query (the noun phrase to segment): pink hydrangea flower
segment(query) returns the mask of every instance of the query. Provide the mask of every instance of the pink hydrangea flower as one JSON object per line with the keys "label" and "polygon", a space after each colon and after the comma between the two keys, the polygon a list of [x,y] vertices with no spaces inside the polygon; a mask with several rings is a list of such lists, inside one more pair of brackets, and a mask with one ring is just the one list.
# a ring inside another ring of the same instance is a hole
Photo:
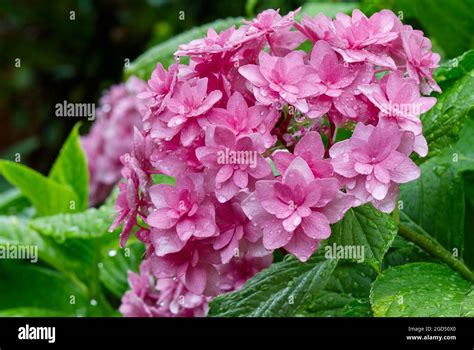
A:
{"label": "pink hydrangea flower", "polygon": [[339,182],[336,178],[316,179],[307,163],[301,158],[297,156],[290,164],[283,175],[281,180],[262,180],[257,183],[255,192],[242,202],[242,207],[247,216],[263,230],[263,243],[266,249],[275,249],[283,247],[302,261],[306,261],[318,246],[320,241],[329,237],[331,233],[329,224],[340,220],[352,203],[352,198],[344,195],[339,189]]}
{"label": "pink hydrangea flower", "polygon": [[249,186],[249,182],[262,178],[271,174],[271,168],[267,161],[261,156],[251,136],[245,136],[237,138],[232,130],[222,127],[210,127],[206,128],[206,146],[197,148],[196,153],[197,157],[203,165],[209,169],[208,178],[212,182],[218,202],[224,203],[231,199],[241,190],[245,189]]}
{"label": "pink hydrangea flower", "polygon": [[261,229],[247,218],[241,207],[241,202],[247,195],[243,193],[231,200],[223,204],[216,203],[216,223],[219,229],[220,233],[216,238],[213,244],[213,248],[220,253],[222,263],[226,264],[234,258],[243,257],[263,257],[272,253],[263,247],[262,240],[262,234]]}
{"label": "pink hydrangea flower", "polygon": [[242,43],[245,36],[245,30],[236,30],[235,25],[218,33],[213,28],[209,28],[207,32],[207,37],[194,40],[187,44],[180,45],[178,50],[175,52],[175,56],[185,56],[206,55],[225,52],[226,51],[237,48]]}
{"label": "pink hydrangea flower", "polygon": [[[348,209],[368,202],[385,213],[394,209],[401,184],[418,178],[419,170],[409,157],[413,151],[423,156],[428,151],[419,116],[433,106],[435,99],[420,96],[438,88],[431,75],[439,59],[422,33],[404,24],[390,11],[381,11],[368,18],[357,9],[350,16],[339,14],[333,20],[321,14],[313,18],[306,16],[297,24],[294,18],[296,11],[284,16],[273,10],[267,10],[238,28],[232,27],[219,33],[210,28],[206,37],[181,46],[175,54],[189,56],[189,64],[173,64],[168,71],[158,64],[142,97],[141,109],[143,126],[135,131],[131,151],[121,157],[123,182],[116,202],[117,216],[112,229],[123,224],[120,240],[123,247],[132,232],[147,247],[141,274],[130,274],[131,290],[123,298],[122,313],[131,316],[205,316],[210,297],[237,289],[256,273],[271,264],[274,249],[285,249],[302,261],[307,261],[322,240],[331,236],[330,225],[342,219]],[[153,184],[156,173],[177,177],[177,186]],[[306,37],[313,46],[309,54],[296,49]],[[351,131],[355,122],[356,126],[351,137],[335,144],[341,130]],[[274,175],[270,166],[272,159],[275,166]],[[328,140],[324,146],[321,134]]]}
{"label": "pink hydrangea flower", "polygon": [[215,208],[204,192],[204,176],[201,174],[186,175],[182,174],[177,177],[176,186],[161,184],[152,186],[149,191],[154,210],[147,216],[147,222],[151,227],[156,228],[156,239],[159,243],[156,248],[157,255],[163,255],[180,251],[191,237],[204,238],[215,236],[217,233],[217,228],[215,224]]}
{"label": "pink hydrangea flower", "polygon": [[97,119],[88,135],[81,137],[81,144],[88,160],[89,176],[89,202],[91,206],[103,202],[110,193],[113,187],[120,179],[120,173],[122,166],[120,158],[123,154],[130,151],[133,138],[134,127],[140,127],[142,123],[140,111],[143,103],[135,96],[145,89],[145,83],[136,77],[132,77],[124,84],[115,85],[101,97],[99,108],[97,112]]}
{"label": "pink hydrangea flower", "polygon": [[226,293],[231,291],[240,289],[245,283],[248,280],[260,271],[268,267],[272,262],[273,258],[272,254],[268,254],[261,257],[246,257],[233,259],[233,260],[226,264],[221,265],[218,267],[221,278],[220,284],[220,288],[223,293]]}
{"label": "pink hydrangea flower", "polygon": [[220,108],[213,108],[207,115],[208,122],[212,125],[226,127],[234,132],[236,136],[249,136],[255,134],[262,135],[258,139],[263,140],[262,151],[269,148],[275,143],[275,136],[271,134],[271,130],[279,118],[279,114],[277,110],[261,105],[256,105],[249,107],[245,99],[239,92],[235,92],[228,100],[226,109]]}
{"label": "pink hydrangea flower", "polygon": [[364,101],[357,97],[361,92],[356,88],[362,84],[366,84],[372,81],[374,73],[373,67],[368,64],[347,64],[341,59],[326,41],[318,41],[312,50],[310,63],[318,77],[318,82],[320,86],[320,95],[309,100],[310,109],[307,115],[311,118],[316,118],[328,113],[333,105],[341,114],[354,119],[359,117],[359,113],[366,107]]}
{"label": "pink hydrangea flower", "polygon": [[341,13],[337,14],[336,18],[333,22],[335,34],[332,38],[331,43],[336,51],[341,54],[345,61],[350,63],[357,62],[366,62],[395,70],[396,66],[392,58],[386,54],[379,52],[374,46],[386,45],[397,38],[399,33],[392,31],[397,19],[393,12],[385,10],[375,13],[369,18],[359,10],[355,9],[352,14],[352,17]]}
{"label": "pink hydrangea flower", "polygon": [[177,81],[178,65],[174,64],[170,66],[167,72],[161,64],[162,63],[157,63],[155,70],[152,73],[151,77],[148,82],[147,90],[138,95],[138,98],[146,100],[146,108],[142,109],[144,114],[143,121],[145,129],[148,130],[150,127],[148,120],[155,114],[161,113],[166,106],[174,90]]}
{"label": "pink hydrangea flower", "polygon": [[259,65],[252,64],[241,67],[239,71],[252,85],[253,92],[257,101],[265,105],[282,102],[290,104],[294,106],[304,113],[308,112],[308,105],[305,98],[320,93],[319,85],[314,83],[317,78],[307,65],[304,64],[304,53],[299,51],[294,51],[283,57],[272,56],[262,51],[259,56]]}
{"label": "pink hydrangea flower", "polygon": [[176,177],[180,174],[185,173],[196,173],[201,171],[203,167],[196,157],[195,152],[196,148],[202,146],[204,142],[203,136],[197,139],[187,147],[183,147],[178,137],[175,137],[169,141],[163,140],[155,141],[156,146],[150,158],[151,165],[159,172],[168,176]]}
{"label": "pink hydrangea flower", "polygon": [[312,42],[315,43],[320,40],[329,41],[333,40],[335,34],[335,29],[331,19],[323,14],[324,13],[320,13],[313,18],[306,14],[305,13],[299,24],[298,22],[295,23],[295,28],[303,34]]}
{"label": "pink hydrangea flower", "polygon": [[172,140],[170,139],[179,133],[181,142],[184,147],[188,146],[199,136],[201,129],[198,123],[198,119],[203,117],[222,96],[221,92],[217,90],[207,93],[207,86],[208,82],[207,78],[186,81],[176,86],[174,93],[166,105],[167,109],[158,116],[151,127],[151,136],[154,138]]}
{"label": "pink hydrangea flower", "polygon": [[[353,194],[364,203],[372,198],[380,202],[396,190],[396,184],[406,183],[419,177],[421,171],[407,155],[412,151],[414,139],[413,134],[409,133],[405,136],[394,123],[379,126],[365,125],[358,123],[351,139],[336,143],[330,150],[330,154],[335,172],[348,180],[345,181],[348,194]],[[411,141],[411,146],[406,144]]]}
{"label": "pink hydrangea flower", "polygon": [[[178,252],[166,254],[159,256],[155,254],[150,257],[152,266],[152,272],[158,278],[181,278],[188,289],[195,294],[213,296],[219,292],[219,275],[216,266],[222,263],[219,252],[215,251],[212,246],[212,242],[208,240],[191,240]],[[159,250],[160,241],[153,244],[158,245],[155,250]]]}
{"label": "pink hydrangea flower", "polygon": [[257,15],[257,17],[251,21],[243,20],[247,25],[247,29],[246,33],[249,38],[259,38],[264,36],[268,43],[272,54],[280,56],[284,56],[297,47],[304,41],[304,36],[298,32],[290,30],[294,23],[294,18],[300,9],[291,12],[284,16],[279,15],[279,10],[268,9]]}
{"label": "pink hydrangea flower", "polygon": [[359,89],[373,104],[379,108],[381,118],[395,121],[398,125],[400,129],[413,132],[417,139],[415,151],[422,156],[426,155],[428,150],[426,142],[422,134],[422,125],[418,115],[426,112],[433,107],[436,102],[436,98],[432,97],[421,97],[418,85],[414,79],[408,78],[404,78],[400,72],[394,72],[389,75],[384,77],[380,83],[376,84],[360,85]]}
{"label": "pink hydrangea flower", "polygon": [[[120,238],[120,246],[124,247],[134,227],[137,223],[137,215],[141,215],[141,210],[148,201],[148,189],[151,183],[151,174],[149,173],[150,165],[150,158],[153,146],[150,139],[135,129],[133,146],[131,154],[127,153],[121,157],[123,168],[121,172],[126,181],[118,183],[119,193],[116,200],[115,207],[118,214],[110,228],[111,231],[115,230],[123,222],[123,226]],[[135,234],[140,235],[141,229]]]}
{"label": "pink hydrangea flower", "polygon": [[140,274],[129,272],[128,279],[131,289],[123,296],[121,305],[119,311],[126,317],[202,317],[206,316],[208,309],[208,303],[210,298],[192,293],[186,288],[181,280],[175,279],[156,279],[153,275],[151,269],[151,264],[149,260],[145,260],[140,267]]}
{"label": "pink hydrangea flower", "polygon": [[428,38],[424,37],[421,31],[406,29],[400,33],[402,43],[407,59],[406,65],[407,71],[410,77],[416,80],[417,84],[421,84],[421,90],[428,95],[433,90],[438,92],[442,91],[436,82],[432,77],[432,71],[437,68],[440,60],[440,55],[432,52],[431,42]]}
{"label": "pink hydrangea flower", "polygon": [[312,172],[315,178],[323,178],[332,177],[333,173],[333,169],[329,160],[325,160],[323,159],[325,151],[323,143],[320,134],[314,131],[310,131],[304,135],[296,145],[293,154],[287,151],[279,150],[273,153],[272,157],[280,174],[284,174],[291,163],[295,158],[300,157],[306,161]]}
{"label": "pink hydrangea flower", "polygon": [[258,14],[256,18],[250,21],[244,20],[243,22],[248,25],[247,30],[247,35],[257,34],[264,35],[271,34],[281,29],[286,29],[290,27],[294,24],[295,15],[300,11],[300,7],[297,10],[289,12],[287,15],[283,16],[279,15],[279,10],[268,9]]}

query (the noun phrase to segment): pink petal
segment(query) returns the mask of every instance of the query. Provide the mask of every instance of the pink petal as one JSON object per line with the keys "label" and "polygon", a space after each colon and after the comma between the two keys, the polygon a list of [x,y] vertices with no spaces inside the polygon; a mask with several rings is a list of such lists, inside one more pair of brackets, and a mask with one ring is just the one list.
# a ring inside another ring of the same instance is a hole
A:
{"label": "pink petal", "polygon": [[383,183],[379,181],[373,176],[371,178],[366,181],[366,188],[368,192],[372,194],[372,195],[375,199],[380,200],[384,199],[388,191],[389,185]]}
{"label": "pink petal", "polygon": [[301,157],[305,159],[319,160],[323,158],[324,154],[324,148],[320,134],[317,132],[312,131],[305,134],[297,144],[296,143],[294,154]]}
{"label": "pink petal", "polygon": [[246,65],[239,68],[239,73],[256,86],[259,87],[267,86],[268,84],[267,80],[264,77],[261,73],[260,70],[259,66],[250,64],[251,65]]}
{"label": "pink petal", "polygon": [[292,234],[285,231],[282,226],[281,221],[275,218],[271,218],[273,219],[268,220],[263,227],[263,243],[265,248],[271,250],[280,248],[284,246],[292,238]]}
{"label": "pink petal", "polygon": [[219,169],[216,176],[216,183],[222,183],[230,179],[234,173],[234,170],[232,165],[228,164],[226,164]]}
{"label": "pink petal", "polygon": [[[328,220],[330,224],[334,224],[343,218],[345,213],[354,205],[355,199],[352,195],[350,195],[340,192],[338,192],[337,196],[323,208],[321,208],[322,212]],[[364,191],[366,189],[363,187]]]}
{"label": "pink petal", "polygon": [[185,284],[188,289],[194,293],[198,295],[202,295],[205,289],[207,280],[207,273],[206,268],[200,265],[195,266],[197,267],[189,267],[186,272],[185,279]]}
{"label": "pink petal", "polygon": [[329,237],[331,233],[331,231],[328,220],[324,214],[314,211],[313,211],[310,216],[306,217],[302,219],[302,224],[303,232],[309,237],[315,239],[325,239]]}
{"label": "pink petal", "polygon": [[248,183],[248,176],[247,172],[239,169],[234,172],[233,179],[234,183],[240,188],[242,189],[247,187]]}
{"label": "pink petal", "polygon": [[253,178],[258,179],[263,178],[271,174],[272,172],[271,166],[268,164],[267,160],[262,157],[259,154],[256,159],[256,163],[255,166],[251,165],[247,169],[247,171]]}
{"label": "pink petal", "polygon": [[273,153],[272,157],[276,167],[280,174],[283,174],[286,170],[292,161],[294,160],[295,156],[286,150],[278,150]]}
{"label": "pink petal", "polygon": [[301,261],[303,262],[307,261],[319,245],[319,241],[312,239],[305,235],[301,229],[298,229],[292,237],[292,238],[284,247],[286,250],[295,256]]}
{"label": "pink petal", "polygon": [[173,218],[169,216],[169,212],[173,209],[168,208],[164,207],[166,208],[160,208],[155,211],[152,212],[147,218],[147,223],[151,226],[160,229],[167,229],[171,228],[175,226],[178,220],[178,218]]}
{"label": "pink petal", "polygon": [[397,183],[405,183],[417,179],[420,175],[420,170],[412,160],[407,157],[404,161],[393,170],[389,170],[390,174],[391,180]]}
{"label": "pink petal", "polygon": [[175,253],[181,251],[185,245],[186,241],[181,240],[178,236],[175,230],[152,230],[151,239],[153,243],[155,254],[158,256],[164,256],[171,253]]}

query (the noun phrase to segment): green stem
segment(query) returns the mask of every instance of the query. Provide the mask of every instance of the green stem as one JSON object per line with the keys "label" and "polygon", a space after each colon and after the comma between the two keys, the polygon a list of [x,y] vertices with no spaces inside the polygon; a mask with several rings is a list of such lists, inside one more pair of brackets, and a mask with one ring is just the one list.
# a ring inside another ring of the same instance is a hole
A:
{"label": "green stem", "polygon": [[458,272],[465,278],[471,282],[474,282],[474,274],[462,261],[457,259],[445,248],[435,239],[429,235],[423,232],[416,231],[400,223],[399,228],[399,234],[408,240],[416,244],[428,252],[433,256],[439,259],[445,263],[449,266],[454,270]]}

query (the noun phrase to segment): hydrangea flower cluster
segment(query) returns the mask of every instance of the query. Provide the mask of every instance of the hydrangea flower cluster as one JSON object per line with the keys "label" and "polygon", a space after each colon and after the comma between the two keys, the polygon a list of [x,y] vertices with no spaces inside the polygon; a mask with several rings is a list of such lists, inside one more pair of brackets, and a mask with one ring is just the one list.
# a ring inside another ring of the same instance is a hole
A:
{"label": "hydrangea flower cluster", "polygon": [[89,175],[89,205],[95,205],[104,201],[110,193],[113,187],[120,180],[122,165],[120,158],[123,154],[129,152],[133,141],[133,131],[135,127],[140,127],[142,122],[140,108],[144,105],[142,100],[136,98],[137,94],[146,89],[146,82],[132,76],[126,83],[113,86],[103,95],[99,102],[99,107],[97,111],[97,120],[92,127],[90,133],[86,136],[81,137],[81,144],[85,152],[88,161]]}
{"label": "hydrangea flower cluster", "polygon": [[[168,316],[203,315],[210,297],[239,288],[250,277],[270,264],[273,250],[282,249],[304,262],[309,259],[321,241],[331,236],[331,225],[342,219],[348,209],[369,202],[385,213],[394,210],[400,184],[416,179],[421,174],[410,158],[412,151],[424,156],[428,152],[419,116],[435,104],[436,98],[423,96],[439,89],[432,77],[432,72],[439,62],[439,55],[432,53],[430,41],[421,32],[401,23],[393,13],[385,10],[368,17],[357,9],[350,15],[338,14],[334,20],[320,13],[314,18],[305,15],[299,23],[295,21],[295,11],[283,16],[274,10],[267,10],[238,28],[232,27],[219,33],[210,28],[206,37],[181,46],[176,53],[177,62],[166,69],[158,62],[145,91],[138,96],[145,99],[142,130],[135,129],[133,151],[122,157],[124,182],[120,183],[120,192],[116,205],[118,213],[113,229],[123,223],[120,243],[124,246],[132,232],[148,247],[140,275],[130,274],[132,290],[124,297],[122,311],[125,315]],[[176,185],[155,184],[156,173],[176,177]],[[350,138],[341,141],[337,131],[343,128],[354,131]],[[312,44],[309,53],[298,49],[304,41]],[[189,64],[180,64],[179,56],[189,56]]]}

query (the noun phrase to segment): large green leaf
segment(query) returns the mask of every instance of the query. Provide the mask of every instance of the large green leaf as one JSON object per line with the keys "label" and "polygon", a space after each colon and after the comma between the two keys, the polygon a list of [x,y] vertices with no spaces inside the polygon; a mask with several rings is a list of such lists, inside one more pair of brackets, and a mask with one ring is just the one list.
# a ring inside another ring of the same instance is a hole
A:
{"label": "large green leaf", "polygon": [[2,282],[2,288],[0,288],[0,312],[5,315],[15,315],[28,316],[34,313],[32,309],[48,310],[47,314],[59,316],[68,316],[87,315],[90,307],[90,301],[85,291],[63,275],[57,272],[47,269],[35,266],[2,262],[0,265],[0,279]]}
{"label": "large green leaf", "polygon": [[[377,275],[375,271],[371,266],[365,264],[347,263],[349,262],[340,261],[328,281],[324,289],[317,291],[310,297],[305,307],[300,314],[301,316],[322,317],[328,316],[335,317],[345,316],[348,314],[354,316],[362,316],[361,303],[369,304],[369,295],[371,286]],[[370,308],[365,307],[365,313],[370,312]]]}
{"label": "large green leaf", "polygon": [[111,225],[113,219],[114,211],[113,207],[109,206],[103,206],[99,209],[91,208],[83,212],[75,214],[59,214],[51,216],[38,218],[34,219],[29,222],[29,226],[43,235],[54,238],[56,240],[61,242],[69,238],[79,238],[84,239],[101,237],[108,233],[108,229]]}
{"label": "large green leaf", "polygon": [[474,316],[474,294],[473,285],[444,265],[432,263],[413,263],[392,268],[384,271],[373,284],[370,299],[374,316],[379,317],[387,316],[394,317],[404,316],[413,317],[422,317],[442,316],[447,317]]}
{"label": "large green leaf", "polygon": [[465,262],[471,270],[474,270],[474,208],[474,172],[470,172],[465,174],[465,185],[464,183],[466,194],[466,207],[465,224],[464,245],[465,249],[463,258]]}
{"label": "large green leaf", "polygon": [[467,74],[474,68],[474,50],[469,50],[464,53],[460,56],[444,62],[436,69],[434,73],[434,77],[437,82],[441,87],[444,90],[451,86],[453,82]]}
{"label": "large green leaf", "polygon": [[267,316],[294,316],[300,314],[307,304],[312,301],[312,296],[325,287],[337,264],[337,259],[326,259],[320,254],[315,254],[305,263],[300,262],[290,255],[281,262],[273,264],[268,268],[260,272],[248,281],[240,290],[217,297],[210,304],[210,316],[252,316],[256,317]]}
{"label": "large green leaf", "polygon": [[144,245],[140,242],[129,243],[126,248],[120,250],[117,239],[113,243],[106,246],[102,249],[102,258],[100,272],[100,279],[104,286],[117,297],[121,298],[126,291],[130,288],[128,282],[128,271],[137,272],[145,250]]}
{"label": "large green leaf", "polygon": [[[451,251],[456,249],[460,257],[463,249],[464,234],[464,213],[465,211],[464,202],[463,179],[453,167],[440,167],[438,156],[426,162],[421,165],[421,175],[418,180],[401,185],[400,198],[403,207],[402,211],[409,219],[417,224],[434,237],[447,249]],[[406,221],[405,216],[401,216],[402,222]]]}
{"label": "large green leaf", "polygon": [[35,208],[39,216],[51,215],[59,213],[70,212],[74,212],[79,201],[78,196],[70,186],[65,184],[60,184],[44,176],[38,172],[21,164],[5,160],[0,160],[0,171],[7,181],[18,188],[21,192],[32,204]]}
{"label": "large green leaf", "polygon": [[383,261],[383,269],[415,262],[430,262],[436,260],[426,252],[416,245],[397,235],[389,250],[386,254]]}
{"label": "large green leaf", "polygon": [[[435,106],[421,117],[423,124],[423,133],[429,145],[429,154],[424,160],[439,154],[446,148],[456,143],[459,139],[459,135],[469,115],[472,116],[472,112],[474,104],[474,70],[472,70],[456,81],[440,95],[438,96],[438,100]],[[423,160],[418,159],[419,163]]]}
{"label": "large green leaf", "polygon": [[[324,248],[328,251],[332,250],[332,254],[344,250],[350,252],[359,251],[363,251],[363,260],[379,270],[384,256],[388,250],[397,233],[397,227],[391,216],[382,213],[370,205],[364,205],[349,210],[341,221],[332,226],[332,233],[328,245]],[[353,258],[346,256],[345,258],[351,260],[360,260],[360,257]],[[344,258],[338,255],[337,258]]]}
{"label": "large green leaf", "polygon": [[0,194],[0,215],[17,215],[29,217],[34,214],[34,210],[31,206],[31,204],[25,196],[16,188],[12,188],[5,191]]}
{"label": "large green leaf", "polygon": [[439,155],[429,160],[421,165],[421,177],[415,181],[402,185],[400,195],[403,205],[402,223],[407,224],[414,223],[432,236],[447,249],[453,253],[457,253],[457,257],[471,257],[474,252],[474,245],[464,243],[467,238],[469,243],[472,230],[465,226],[466,218],[465,191],[464,186],[468,186],[467,191],[469,191],[469,182],[465,182],[466,172],[474,171],[474,149],[471,142],[474,137],[474,118],[468,118],[459,136],[459,141],[446,149]]}
{"label": "large green leaf", "polygon": [[88,205],[88,183],[89,179],[87,161],[85,154],[80,144],[79,132],[78,132],[80,125],[79,122],[73,129],[63,145],[58,157],[53,165],[49,174],[49,178],[57,182],[57,183],[69,185],[77,195],[78,201],[76,204],[76,210],[81,211],[86,209]]}
{"label": "large green leaf", "polygon": [[174,62],[174,52],[178,49],[179,45],[187,43],[197,38],[205,37],[209,28],[213,28],[218,32],[232,26],[241,24],[242,18],[227,18],[229,19],[218,20],[192,29],[163,42],[151,48],[134,60],[129,67],[125,69],[125,73],[126,77],[134,75],[142,79],[149,79],[157,63],[159,62],[165,67],[167,67]]}
{"label": "large green leaf", "polygon": [[18,247],[22,246],[28,249],[35,249],[38,255],[36,258],[57,268],[63,265],[65,257],[60,249],[43,238],[40,234],[28,227],[27,221],[15,216],[0,216],[0,246],[10,247],[14,246]]}

